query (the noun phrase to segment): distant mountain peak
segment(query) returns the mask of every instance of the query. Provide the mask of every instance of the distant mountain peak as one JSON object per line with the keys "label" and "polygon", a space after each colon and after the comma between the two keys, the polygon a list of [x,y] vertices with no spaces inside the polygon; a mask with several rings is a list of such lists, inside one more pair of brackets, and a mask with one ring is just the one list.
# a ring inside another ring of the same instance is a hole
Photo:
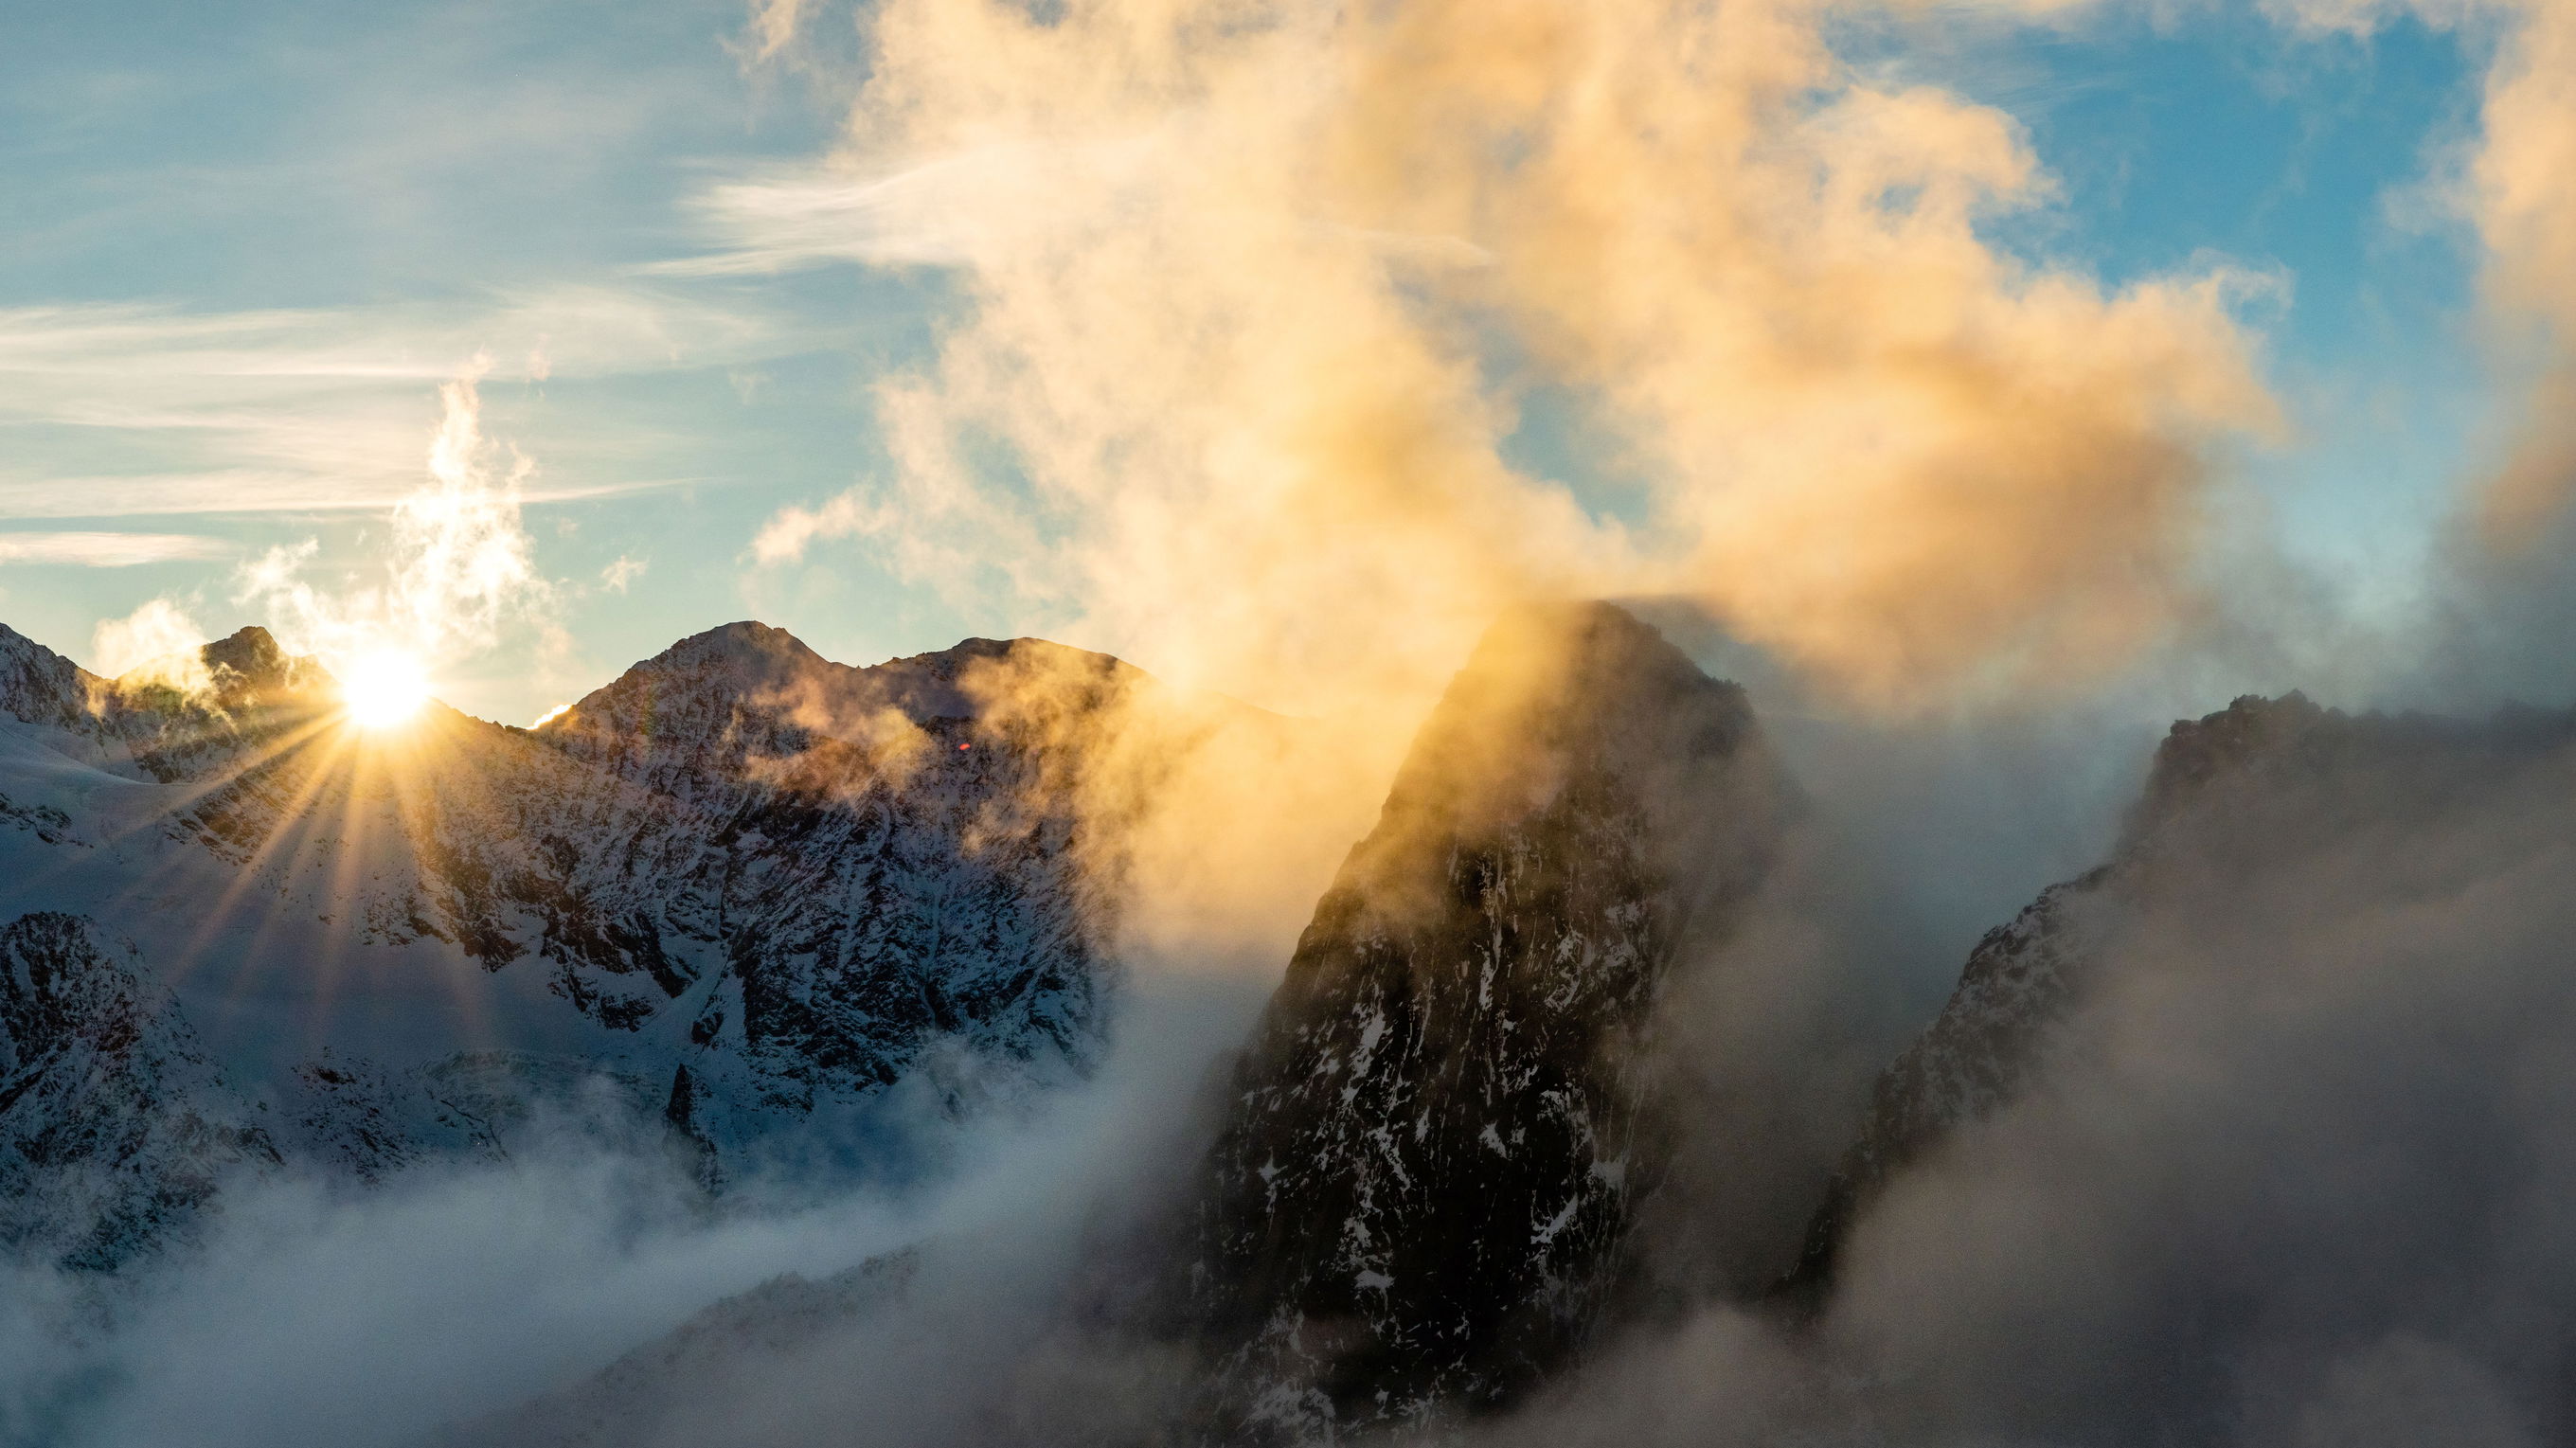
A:
{"label": "distant mountain peak", "polygon": [[2322,708],[2295,690],[2277,699],[2256,695],[2239,696],[2225,709],[2202,717],[2175,721],[2156,751],[2139,812],[2141,822],[2162,818],[2214,785],[2296,750],[2309,735],[2347,719],[2341,712]]}
{"label": "distant mountain peak", "polygon": [[286,683],[292,666],[303,661],[295,659],[285,653],[268,630],[258,625],[246,625],[225,638],[207,643],[199,651],[200,658],[210,670],[227,671],[255,687],[274,687]]}
{"label": "distant mountain peak", "polygon": [[[2053,1063],[2061,1029],[2096,997],[2112,971],[2151,970],[2171,942],[2140,951],[2142,923],[2188,915],[2196,932],[2239,912],[2276,908],[2281,881],[2366,877],[2388,899],[2412,890],[2449,901],[2461,890],[2452,853],[2415,843],[2443,840],[2476,818],[2481,849],[2563,848],[2556,824],[2544,821],[2519,840],[2498,824],[2516,817],[2504,803],[2563,796],[2576,712],[2509,707],[2485,719],[2325,708],[2296,691],[2277,697],[2239,696],[2224,709],[2170,726],[2120,839],[2099,867],[2047,888],[2011,922],[1988,931],[1974,947],[1943,1010],[1878,1081],[1872,1106],[1829,1197],[1811,1222],[1805,1261],[1782,1287],[1807,1307],[1830,1285],[1839,1255],[1867,1211],[1896,1176],[1941,1149],[1956,1131],[2019,1100]],[[2250,977],[2269,963],[2246,961]]]}
{"label": "distant mountain peak", "polygon": [[1035,687],[1065,689],[1078,705],[1097,705],[1113,692],[1147,682],[1151,676],[1116,658],[1036,638],[969,638],[953,646],[861,667],[830,661],[783,629],[747,619],[689,636],[634,666],[537,728],[538,735],[559,739],[659,739],[666,747],[745,739],[774,750],[810,733],[859,741],[881,737],[890,713],[918,726],[981,719],[999,694]]}
{"label": "distant mountain peak", "polygon": [[636,668],[691,669],[728,665],[771,669],[832,668],[829,662],[786,630],[754,620],[741,620],[683,638]]}

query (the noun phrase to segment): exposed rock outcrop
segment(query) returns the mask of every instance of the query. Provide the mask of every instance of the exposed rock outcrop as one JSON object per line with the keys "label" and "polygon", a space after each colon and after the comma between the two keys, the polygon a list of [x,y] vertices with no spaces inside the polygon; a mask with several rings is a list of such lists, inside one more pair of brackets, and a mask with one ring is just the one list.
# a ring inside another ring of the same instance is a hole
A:
{"label": "exposed rock outcrop", "polygon": [[1523,609],[1491,631],[1420,733],[1374,831],[1354,849],[1307,929],[1236,1077],[1236,1095],[1202,1185],[1186,1315],[1220,1365],[1200,1423],[1216,1440],[1306,1440],[1506,1404],[1577,1352],[1622,1290],[1633,1209],[1659,1182],[1671,1143],[1646,1038],[1657,1002],[1690,945],[1710,939],[1760,880],[1778,844],[1787,792],[1739,689],[1708,678],[1644,624],[1607,605]]}
{"label": "exposed rock outcrop", "polygon": [[0,1250],[86,1272],[111,1269],[185,1231],[231,1169],[277,1165],[278,1154],[269,1134],[204,1051],[166,990],[154,983],[132,952],[80,917],[45,911],[0,924]]}

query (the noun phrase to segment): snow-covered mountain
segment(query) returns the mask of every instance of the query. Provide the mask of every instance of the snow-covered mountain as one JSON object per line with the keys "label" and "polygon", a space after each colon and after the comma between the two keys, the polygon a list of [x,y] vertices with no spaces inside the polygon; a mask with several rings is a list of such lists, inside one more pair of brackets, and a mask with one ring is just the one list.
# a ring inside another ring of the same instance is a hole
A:
{"label": "snow-covered mountain", "polygon": [[277,1164],[277,1147],[205,1052],[168,992],[151,979],[133,956],[80,917],[39,911],[0,926],[0,1250],[86,1269],[112,1268],[139,1242],[185,1224],[216,1191],[221,1174],[238,1167]]}
{"label": "snow-covered mountain", "polygon": [[1374,831],[1357,846],[1317,908],[1235,1078],[1234,1101],[1201,1182],[1184,1315],[1218,1363],[1202,1419],[1215,1440],[1311,1441],[1508,1402],[1576,1352],[1621,1289],[1634,1210],[1664,1174],[1671,1128],[1643,1036],[1689,942],[1720,933],[1775,857],[1789,795],[1739,688],[1710,679],[1646,625],[1607,605],[1521,610],[1490,632],[1419,734]]}
{"label": "snow-covered mountain", "polygon": [[[1174,696],[1119,661],[1035,640],[981,641],[865,669],[829,663],[779,630],[741,622],[681,641],[532,731],[484,723],[435,705],[403,731],[365,736],[346,723],[328,675],[252,628],[205,648],[195,668],[109,681],[0,629],[0,923],[69,962],[5,980],[9,1120],[28,1173],[68,1175],[142,1155],[186,1176],[214,1145],[162,1149],[134,1134],[186,1102],[235,1156],[315,1162],[366,1180],[454,1151],[505,1154],[512,1130],[549,1113],[671,1132],[691,1144],[712,1181],[778,1152],[802,1156],[843,1147],[890,1085],[923,1081],[950,1102],[1078,1075],[1096,1056],[1115,979],[1116,852],[1087,804],[1094,736],[1107,729],[1207,729],[1255,710],[1164,707]],[[151,1071],[130,1070],[79,1044],[90,999],[150,1025],[119,1050],[147,1053]],[[136,1119],[63,1134],[48,1101]],[[151,1233],[100,1224],[111,1244],[66,1259],[107,1262]],[[96,1080],[167,1080],[122,1107]]]}

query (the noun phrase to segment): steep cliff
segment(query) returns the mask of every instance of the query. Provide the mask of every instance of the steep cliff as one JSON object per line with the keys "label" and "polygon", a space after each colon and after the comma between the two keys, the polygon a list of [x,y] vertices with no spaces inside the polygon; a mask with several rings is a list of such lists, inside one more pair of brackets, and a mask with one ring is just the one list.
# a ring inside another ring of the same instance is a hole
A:
{"label": "steep cliff", "polygon": [[1739,689],[1709,679],[1651,630],[1617,609],[1597,605],[1522,610],[1489,633],[1420,733],[1374,831],[1357,846],[1315,912],[1237,1074],[1233,1107],[1203,1173],[1188,1315],[1221,1364],[1201,1421],[1216,1438],[1305,1439],[1504,1404],[1578,1350],[1623,1286],[1625,1241],[1637,1201],[1657,1187],[1670,1144],[1645,1044],[1655,1006],[1691,942],[1706,942],[1762,876],[1778,839],[1786,793]]}

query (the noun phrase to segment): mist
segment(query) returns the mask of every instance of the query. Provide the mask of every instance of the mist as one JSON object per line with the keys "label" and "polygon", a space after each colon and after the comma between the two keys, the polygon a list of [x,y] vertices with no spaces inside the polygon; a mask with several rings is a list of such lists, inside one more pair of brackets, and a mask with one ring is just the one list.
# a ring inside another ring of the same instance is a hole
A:
{"label": "mist", "polygon": [[0,1329],[0,1442],[53,1445],[257,1444],[410,1445],[508,1440],[507,1413],[546,1391],[575,1384],[715,1303],[789,1272],[816,1281],[915,1247],[923,1253],[897,1309],[773,1363],[746,1353],[716,1359],[762,1395],[707,1407],[723,1418],[623,1428],[680,1443],[719,1420],[727,1442],[828,1442],[827,1413],[866,1409],[904,1427],[876,1441],[929,1442],[983,1412],[981,1371],[1001,1369],[1042,1329],[1085,1235],[1135,1209],[1195,1100],[1211,1055],[1248,1023],[1257,995],[1199,975],[1147,979],[1129,999],[1117,1053],[1092,1082],[961,1120],[926,1092],[911,1093],[912,1129],[934,1145],[935,1169],[820,1194],[806,1181],[746,1182],[710,1201],[669,1151],[615,1142],[570,1120],[529,1122],[507,1163],[421,1165],[371,1190],[337,1179],[242,1176],[194,1238],[109,1281],[25,1269],[12,1274]]}

